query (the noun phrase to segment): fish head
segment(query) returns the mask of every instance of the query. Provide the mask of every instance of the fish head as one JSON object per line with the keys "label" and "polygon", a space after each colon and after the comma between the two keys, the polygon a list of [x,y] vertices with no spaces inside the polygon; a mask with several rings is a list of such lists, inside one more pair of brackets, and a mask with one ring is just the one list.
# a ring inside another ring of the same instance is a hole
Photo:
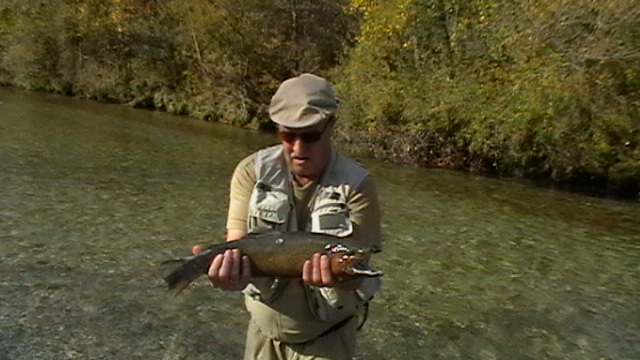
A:
{"label": "fish head", "polygon": [[382,276],[383,272],[372,269],[368,264],[369,255],[378,251],[375,249],[351,249],[338,244],[333,246],[329,254],[331,262],[331,268],[333,275],[339,278],[368,277],[375,277]]}

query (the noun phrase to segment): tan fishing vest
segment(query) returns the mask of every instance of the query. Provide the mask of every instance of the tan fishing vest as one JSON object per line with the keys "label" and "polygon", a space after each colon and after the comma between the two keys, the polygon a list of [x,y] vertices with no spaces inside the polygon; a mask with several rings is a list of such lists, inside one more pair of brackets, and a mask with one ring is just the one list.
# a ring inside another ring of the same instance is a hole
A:
{"label": "tan fishing vest", "polygon": [[[305,229],[298,229],[292,184],[292,176],[285,161],[282,146],[278,145],[258,151],[255,161],[257,180],[252,192],[249,207],[248,232],[262,232],[271,230],[288,231],[302,230],[333,235],[342,237],[352,235],[353,225],[349,218],[348,197],[368,175],[367,171],[354,161],[343,156],[332,148],[331,159],[325,172],[319,182],[311,201],[311,211],[308,224]],[[283,285],[272,279],[257,279],[245,289],[245,302],[254,322],[262,332],[270,338],[290,343],[299,343],[312,340],[343,319],[353,315],[356,311],[358,300],[355,294],[341,305],[339,310],[331,309],[331,315],[326,314],[318,302],[325,302],[326,292],[331,292],[333,288],[323,288],[317,289],[303,286],[297,279]]]}
{"label": "tan fishing vest", "polygon": [[354,161],[343,156],[333,149],[330,162],[318,185],[314,196],[312,200],[310,222],[306,229],[297,229],[296,212],[294,206],[292,184],[292,176],[285,161],[283,153],[284,149],[281,144],[261,150],[257,153],[255,162],[257,181],[253,189],[249,205],[248,232],[258,232],[271,230],[290,231],[300,230],[327,234],[342,237],[351,235],[353,231],[353,226],[350,220],[347,205],[347,196],[356,189],[369,173]]}

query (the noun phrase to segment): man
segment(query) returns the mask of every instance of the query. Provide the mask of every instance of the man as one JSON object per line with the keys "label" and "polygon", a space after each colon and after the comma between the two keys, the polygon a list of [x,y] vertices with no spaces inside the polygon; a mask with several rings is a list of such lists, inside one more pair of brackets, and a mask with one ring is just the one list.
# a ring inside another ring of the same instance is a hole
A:
{"label": "man", "polygon": [[[269,111],[270,117],[278,126],[281,144],[258,151],[240,162],[234,172],[231,183],[227,231],[227,241],[237,240],[248,233],[273,230],[286,231],[308,231],[355,238],[365,247],[374,246],[381,248],[378,199],[374,185],[367,171],[354,161],[340,155],[332,145],[331,140],[338,104],[329,82],[315,75],[304,74],[283,82],[271,100]],[[301,360],[306,359],[351,360],[354,353],[358,316],[380,287],[379,279],[340,282],[332,276],[328,257],[317,253],[304,263],[301,280],[252,279],[248,258],[241,256],[237,250],[229,251],[214,258],[207,275],[215,287],[226,290],[244,290],[246,306],[251,315],[245,352],[245,360]]]}

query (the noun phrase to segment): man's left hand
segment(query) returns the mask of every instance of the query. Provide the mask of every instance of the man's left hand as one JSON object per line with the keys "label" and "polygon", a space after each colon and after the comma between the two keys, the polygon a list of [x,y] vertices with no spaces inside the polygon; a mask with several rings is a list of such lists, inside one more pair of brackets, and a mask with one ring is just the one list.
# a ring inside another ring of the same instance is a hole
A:
{"label": "man's left hand", "polygon": [[310,286],[335,286],[338,284],[338,280],[332,275],[330,260],[328,256],[315,253],[311,259],[305,261],[303,266],[302,277],[303,283]]}

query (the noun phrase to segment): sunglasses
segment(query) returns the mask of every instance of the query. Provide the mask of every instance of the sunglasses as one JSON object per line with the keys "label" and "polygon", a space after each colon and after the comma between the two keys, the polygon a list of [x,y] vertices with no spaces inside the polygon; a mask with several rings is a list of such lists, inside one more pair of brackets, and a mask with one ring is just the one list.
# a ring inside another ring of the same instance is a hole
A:
{"label": "sunglasses", "polygon": [[330,119],[322,130],[318,131],[311,131],[299,133],[294,133],[286,131],[279,130],[278,135],[281,141],[289,144],[293,144],[297,139],[306,144],[311,144],[316,142],[320,140],[323,134],[332,122],[332,119]]}

